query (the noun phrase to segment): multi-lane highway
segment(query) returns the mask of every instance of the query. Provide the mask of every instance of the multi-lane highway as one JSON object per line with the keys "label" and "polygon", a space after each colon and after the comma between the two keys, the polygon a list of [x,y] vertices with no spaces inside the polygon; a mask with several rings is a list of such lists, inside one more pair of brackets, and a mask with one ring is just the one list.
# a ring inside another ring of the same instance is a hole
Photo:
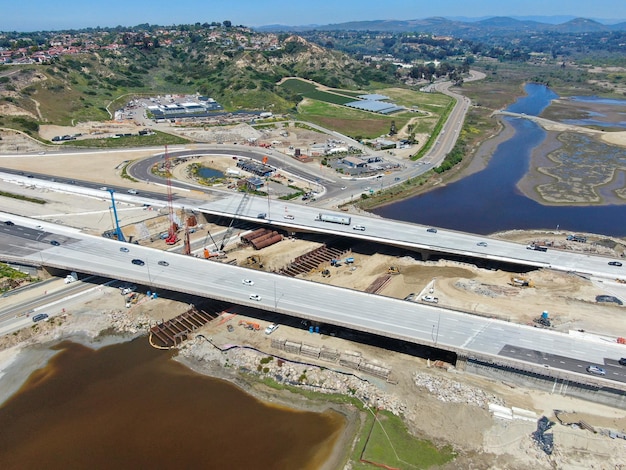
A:
{"label": "multi-lane highway", "polygon": [[[189,198],[178,198],[173,205],[178,208],[248,221],[263,225],[278,227],[288,231],[302,231],[333,234],[368,240],[378,243],[402,247],[418,251],[426,255],[437,253],[466,258],[472,258],[537,267],[549,267],[556,270],[593,275],[610,279],[626,279],[626,267],[610,265],[615,259],[557,250],[536,251],[519,244],[451,230],[438,229],[429,231],[430,227],[380,218],[363,214],[355,215],[349,214],[352,223],[346,225],[317,221],[316,217],[321,213],[330,214],[349,215],[344,213],[238,193],[213,191],[210,202]],[[108,193],[93,183],[74,182],[70,184],[40,180],[37,184],[69,190],[87,195],[96,195],[108,197]],[[116,199],[153,205],[166,204],[166,195],[143,191],[137,196],[123,191],[116,194]],[[0,173],[0,177],[23,182],[37,182],[25,176]],[[353,229],[357,225],[365,227],[363,231]],[[265,218],[259,218],[259,214],[265,214]]]}
{"label": "multi-lane highway", "polygon": [[[533,364],[542,370],[581,373],[581,381],[586,379],[585,367],[591,364],[604,366],[608,373],[606,378],[626,384],[626,369],[614,364],[624,353],[624,347],[614,342],[583,338],[456,312],[430,306],[272,274],[119,242],[83,234],[50,224],[38,228],[38,221],[13,216],[14,226],[4,226],[0,232],[0,246],[3,258],[27,261],[135,282],[154,288],[167,289],[247,305],[265,310],[421,344],[426,344],[470,356],[495,359],[509,363]],[[245,278],[255,282],[252,286],[242,283]],[[50,244],[51,240],[59,241],[59,246]],[[259,296],[261,300],[252,300],[251,295]],[[0,213],[3,220],[8,216]]]}

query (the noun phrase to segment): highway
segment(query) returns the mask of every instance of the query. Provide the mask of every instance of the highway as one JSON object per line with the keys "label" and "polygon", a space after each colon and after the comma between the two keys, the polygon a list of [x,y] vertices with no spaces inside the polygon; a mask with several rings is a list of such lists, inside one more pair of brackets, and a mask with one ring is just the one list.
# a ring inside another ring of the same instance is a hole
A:
{"label": "highway", "polygon": [[[525,266],[546,267],[562,271],[590,274],[611,279],[618,277],[626,279],[626,268],[608,265],[610,258],[580,254],[550,249],[545,252],[530,250],[524,245],[451,230],[438,229],[434,232],[427,230],[431,227],[384,219],[366,215],[353,215],[306,206],[275,201],[268,202],[266,198],[227,194],[210,202],[194,205],[192,200],[185,200],[185,207],[204,213],[238,218],[270,227],[276,226],[288,231],[290,230],[334,234],[431,253],[439,253],[517,264]],[[351,219],[351,225],[345,225],[315,221],[316,217],[319,213],[349,215]],[[353,230],[355,225],[361,225],[365,227],[364,231]],[[258,215],[265,212],[266,218],[261,220]],[[284,219],[288,213],[294,219]]]}
{"label": "highway", "polygon": [[[612,258],[550,249],[546,252],[530,250],[524,245],[472,234],[436,228],[436,232],[427,231],[430,227],[380,218],[366,214],[352,215],[350,226],[316,221],[316,216],[321,213],[348,215],[343,213],[309,206],[227,191],[211,191],[212,200],[208,201],[179,197],[172,203],[175,208],[238,219],[269,227],[276,227],[288,231],[304,231],[314,233],[334,234],[419,251],[426,254],[441,254],[515,264],[523,266],[544,267],[566,272],[573,272],[610,279],[626,279],[626,267],[608,265]],[[41,181],[22,175],[0,173],[0,178],[27,184],[38,184],[55,189],[69,191],[90,196],[109,197],[97,184],[75,181],[71,184],[60,182]],[[143,191],[136,196],[123,191],[115,194],[116,200],[149,205],[167,205],[165,194]],[[354,225],[361,225],[365,227],[364,231],[353,230]],[[258,218],[261,213],[266,214],[264,219]],[[286,219],[284,215],[290,215],[294,219]],[[6,218],[12,217],[7,213]]]}
{"label": "highway", "polygon": [[[37,221],[13,216],[14,226],[4,226],[0,234],[0,255],[7,260],[19,260],[129,281],[144,285],[151,289],[167,289],[244,305],[287,315],[421,344],[429,345],[470,356],[527,366],[533,365],[543,370],[550,369],[562,375],[565,371],[581,373],[580,381],[589,378],[583,369],[589,364],[601,365],[607,369],[607,379],[626,384],[626,369],[615,365],[617,360],[624,355],[624,346],[608,340],[584,338],[457,312],[435,307],[292,278],[129,244],[87,235],[48,223],[40,229],[33,226]],[[253,280],[254,286],[243,285],[243,278]],[[261,301],[251,300],[250,294],[260,295]],[[50,245],[50,240],[60,240],[59,246]],[[142,260],[143,265],[133,264],[132,260]],[[162,266],[158,261],[165,261],[168,265]]]}

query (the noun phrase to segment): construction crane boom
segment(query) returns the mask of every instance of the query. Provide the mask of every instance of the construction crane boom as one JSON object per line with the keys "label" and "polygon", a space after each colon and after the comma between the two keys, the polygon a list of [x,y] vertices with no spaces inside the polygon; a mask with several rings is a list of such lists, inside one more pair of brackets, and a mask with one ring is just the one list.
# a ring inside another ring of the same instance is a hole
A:
{"label": "construction crane boom", "polygon": [[167,179],[167,194],[168,200],[169,222],[168,235],[164,242],[169,245],[175,245],[178,241],[177,233],[178,227],[174,219],[173,201],[171,183],[171,164],[167,148],[167,145],[165,145],[165,167]]}
{"label": "construction crane boom", "polygon": [[126,240],[121,229],[119,225],[119,220],[117,214],[115,200],[113,195],[115,191],[113,189],[109,188],[107,191],[110,193],[113,212],[115,220],[115,233],[118,241],[125,242]]}

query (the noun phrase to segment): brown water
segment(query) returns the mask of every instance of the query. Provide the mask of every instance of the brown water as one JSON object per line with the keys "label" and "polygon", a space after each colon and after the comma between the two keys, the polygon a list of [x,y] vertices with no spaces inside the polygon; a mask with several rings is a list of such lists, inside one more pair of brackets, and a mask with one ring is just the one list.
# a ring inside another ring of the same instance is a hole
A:
{"label": "brown water", "polygon": [[0,408],[0,469],[136,469],[151,468],[188,469],[316,469],[329,457],[334,443],[345,423],[343,417],[334,412],[321,413],[305,412],[264,404],[227,382],[199,375],[169,358],[169,354],[149,348],[145,337],[131,342],[95,350],[67,341],[57,347],[61,350],[46,367],[33,373],[25,385]]}

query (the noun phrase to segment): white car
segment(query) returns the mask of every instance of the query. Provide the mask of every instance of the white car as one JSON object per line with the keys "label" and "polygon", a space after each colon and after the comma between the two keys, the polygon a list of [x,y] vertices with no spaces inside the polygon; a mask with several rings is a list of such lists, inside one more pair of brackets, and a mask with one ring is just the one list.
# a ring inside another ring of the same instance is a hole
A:
{"label": "white car", "polygon": [[279,326],[278,324],[272,323],[265,329],[265,334],[269,335],[270,334],[276,330]]}
{"label": "white car", "polygon": [[353,230],[365,231],[365,226],[361,225],[354,225],[353,228]]}
{"label": "white car", "polygon": [[602,376],[606,375],[606,370],[601,367],[593,365],[589,365],[586,369],[587,372],[593,374],[598,375],[602,375]]}
{"label": "white car", "polygon": [[422,301],[433,303],[438,303],[438,298],[430,295],[426,295],[422,297]]}
{"label": "white car", "polygon": [[252,286],[254,285],[254,281],[253,281],[249,279],[243,279],[242,282],[245,285]]}
{"label": "white car", "polygon": [[290,214],[286,214],[285,216],[284,214],[284,219],[290,220],[294,220],[294,216]]}
{"label": "white car", "polygon": [[122,295],[130,294],[136,290],[136,286],[128,286],[126,287],[120,287],[121,296]]}
{"label": "white car", "polygon": [[261,301],[262,299],[260,295],[256,294],[250,294],[249,298],[250,300]]}

